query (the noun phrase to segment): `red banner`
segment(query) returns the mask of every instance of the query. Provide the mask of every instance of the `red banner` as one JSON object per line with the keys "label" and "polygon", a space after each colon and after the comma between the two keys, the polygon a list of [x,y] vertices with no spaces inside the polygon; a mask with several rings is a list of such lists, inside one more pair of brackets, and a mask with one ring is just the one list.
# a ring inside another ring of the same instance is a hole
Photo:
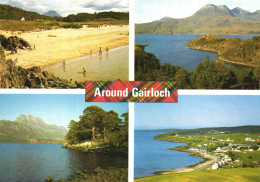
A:
{"label": "red banner", "polygon": [[177,102],[178,98],[178,93],[177,89],[176,82],[170,81],[87,81],[85,89],[86,89],[85,101],[88,102]]}

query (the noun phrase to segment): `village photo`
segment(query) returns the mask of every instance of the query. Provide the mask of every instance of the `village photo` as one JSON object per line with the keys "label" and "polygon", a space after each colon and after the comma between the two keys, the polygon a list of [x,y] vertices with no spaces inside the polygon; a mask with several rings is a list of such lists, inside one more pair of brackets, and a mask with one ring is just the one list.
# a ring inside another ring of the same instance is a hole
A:
{"label": "village photo", "polygon": [[179,95],[178,103],[171,104],[163,103],[145,103],[135,104],[134,161],[134,177],[136,182],[147,181],[147,182],[154,181],[166,182],[171,181],[242,181],[259,181],[260,167],[260,117],[259,113],[260,99],[260,95]]}
{"label": "village photo", "polygon": [[100,103],[96,104],[84,102],[84,94],[0,94],[0,161],[0,181],[18,181],[22,182],[35,181],[84,181],[88,182],[99,181],[114,181],[123,182],[128,180],[128,103]]}
{"label": "village photo", "polygon": [[12,0],[2,0],[0,6],[0,88],[84,88],[84,82],[92,80],[128,80],[129,54],[129,9],[128,0],[116,1],[110,1],[108,2],[103,0],[96,2],[85,0],[78,2],[67,0],[61,2],[57,0],[50,1]]}
{"label": "village photo", "polygon": [[260,19],[259,2],[252,0],[246,1],[238,0],[234,1],[230,0],[169,0],[161,1],[159,0],[149,1],[135,0],[135,80],[177,81],[179,89],[259,89],[260,79]]}

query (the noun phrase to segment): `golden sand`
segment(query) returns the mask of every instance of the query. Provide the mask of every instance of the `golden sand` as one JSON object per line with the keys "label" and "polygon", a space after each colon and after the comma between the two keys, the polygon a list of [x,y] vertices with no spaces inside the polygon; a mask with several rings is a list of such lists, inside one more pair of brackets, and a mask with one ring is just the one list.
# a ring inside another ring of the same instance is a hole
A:
{"label": "golden sand", "polygon": [[[78,57],[89,55],[92,49],[92,54],[99,52],[100,46],[102,49],[102,51],[106,51],[106,47],[110,49],[127,45],[129,44],[129,28],[128,24],[123,26],[105,26],[98,28],[90,28],[86,27],[79,29],[63,29],[47,30],[36,32],[22,33],[22,34],[6,32],[0,32],[1,34],[5,34],[7,36],[15,35],[26,40],[32,46],[32,50],[18,50],[18,54],[9,55],[10,51],[6,51],[7,59],[11,59],[15,60],[17,57],[18,63],[16,64],[25,68],[29,68],[34,66],[38,66],[42,67],[66,60]],[[33,49],[35,44],[35,50]]]}

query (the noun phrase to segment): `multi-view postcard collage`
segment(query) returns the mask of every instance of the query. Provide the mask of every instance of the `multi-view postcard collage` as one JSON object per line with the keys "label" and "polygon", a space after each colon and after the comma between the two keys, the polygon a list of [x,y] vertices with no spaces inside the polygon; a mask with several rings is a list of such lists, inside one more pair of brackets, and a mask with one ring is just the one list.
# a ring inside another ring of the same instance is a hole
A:
{"label": "multi-view postcard collage", "polygon": [[260,182],[260,1],[248,0],[115,0],[0,0],[0,182],[65,182],[69,181],[96,182],[206,182],[211,181],[222,182]]}

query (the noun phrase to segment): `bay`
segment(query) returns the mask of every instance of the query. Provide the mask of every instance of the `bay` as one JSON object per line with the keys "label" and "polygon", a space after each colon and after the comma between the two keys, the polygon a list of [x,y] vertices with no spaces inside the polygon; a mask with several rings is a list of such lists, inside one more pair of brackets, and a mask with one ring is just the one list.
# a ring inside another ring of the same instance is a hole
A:
{"label": "bay", "polygon": [[163,141],[154,140],[154,136],[155,136],[164,132],[152,131],[154,132],[148,131],[135,131],[134,142],[135,140],[134,149],[134,178],[140,177],[149,176],[155,175],[154,172],[159,171],[178,170],[186,167],[192,165],[199,163],[204,159],[196,156],[191,156],[190,153],[177,151],[173,150],[168,150],[169,148],[173,148],[178,146],[187,145],[184,143],[178,143]]}
{"label": "bay", "polygon": [[94,169],[98,167],[105,168],[111,166],[115,167],[123,165],[127,165],[127,159],[119,156],[115,156],[103,154],[85,153],[78,151],[71,150],[63,148],[61,144],[42,144],[10,143],[0,143],[0,181],[13,181],[26,182],[35,181],[44,182],[47,176],[52,176],[54,180],[63,179],[70,179],[71,175],[76,171],[81,171],[85,169]]}
{"label": "bay", "polygon": [[[157,58],[163,63],[167,63],[178,66],[183,67],[188,70],[194,70],[199,62],[202,62],[208,54],[210,61],[216,61],[217,54],[212,52],[190,49],[186,46],[184,44],[203,35],[185,34],[135,34],[135,44],[150,44],[145,47],[145,51],[154,53]],[[238,38],[249,39],[257,35],[218,35],[227,38]],[[225,64],[228,65],[230,64]]]}

